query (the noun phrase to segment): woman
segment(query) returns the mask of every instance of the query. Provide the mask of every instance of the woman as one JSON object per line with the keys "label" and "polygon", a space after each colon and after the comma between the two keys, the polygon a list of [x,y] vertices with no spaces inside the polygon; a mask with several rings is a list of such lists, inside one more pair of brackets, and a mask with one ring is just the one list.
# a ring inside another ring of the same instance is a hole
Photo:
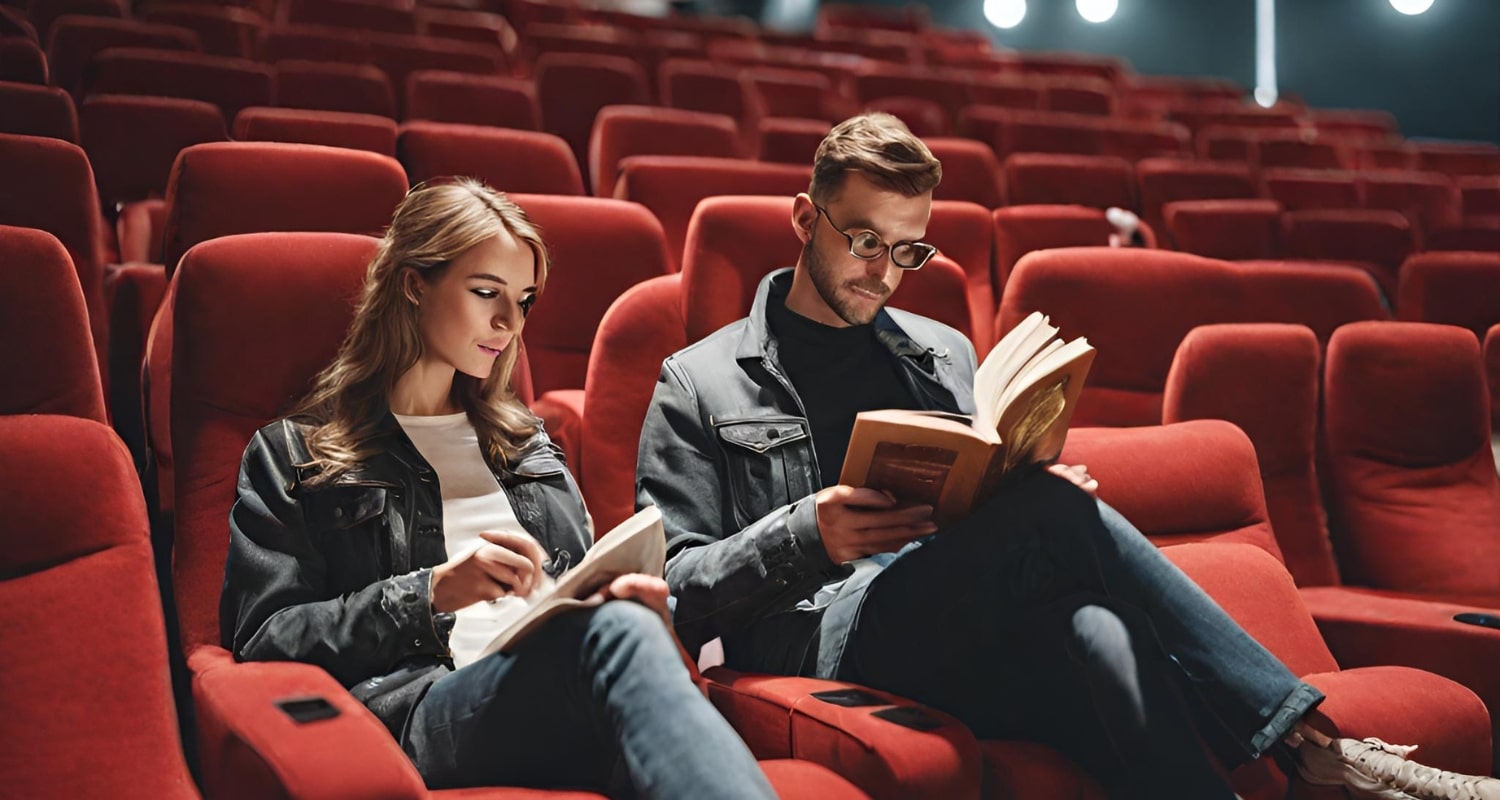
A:
{"label": "woman", "polygon": [[549,265],[544,243],[519,206],[479,182],[465,180],[414,189],[400,205],[371,265],[351,329],[336,358],[293,414],[261,429],[246,448],[230,522],[232,539],[220,609],[225,643],[240,660],[293,660],[315,664],[330,672],[389,727],[431,787],[490,785],[568,786],[649,797],[774,797],[747,748],[692,684],[667,625],[667,586],[660,578],[625,575],[602,587],[603,606],[556,617],[508,654],[479,654],[539,583],[579,560],[592,539],[592,524],[557,450],[509,387],[526,316],[545,285]]}

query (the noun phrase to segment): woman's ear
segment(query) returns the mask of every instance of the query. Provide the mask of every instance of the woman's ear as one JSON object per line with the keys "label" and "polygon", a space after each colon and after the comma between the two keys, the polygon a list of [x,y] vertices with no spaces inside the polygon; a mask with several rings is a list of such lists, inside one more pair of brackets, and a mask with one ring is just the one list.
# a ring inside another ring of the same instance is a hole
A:
{"label": "woman's ear", "polygon": [[402,290],[407,300],[415,306],[420,306],[420,297],[425,287],[420,275],[416,269],[408,267],[402,269],[401,279]]}
{"label": "woman's ear", "polygon": [[794,199],[792,210],[792,223],[795,231],[801,241],[805,244],[810,241],[818,221],[818,212],[809,195],[805,193],[799,193]]}

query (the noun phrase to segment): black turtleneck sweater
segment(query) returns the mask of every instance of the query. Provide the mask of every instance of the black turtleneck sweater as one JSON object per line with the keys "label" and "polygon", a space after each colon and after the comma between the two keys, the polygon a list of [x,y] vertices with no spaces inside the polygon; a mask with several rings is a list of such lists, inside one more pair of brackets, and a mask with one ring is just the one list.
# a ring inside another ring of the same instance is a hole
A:
{"label": "black turtleneck sweater", "polygon": [[808,417],[824,488],[837,484],[857,412],[896,408],[913,409],[918,407],[900,374],[895,356],[877,339],[874,324],[839,328],[827,326],[790,311],[785,304],[785,297],[772,295],[767,302],[769,328],[778,341],[778,359],[802,402]]}

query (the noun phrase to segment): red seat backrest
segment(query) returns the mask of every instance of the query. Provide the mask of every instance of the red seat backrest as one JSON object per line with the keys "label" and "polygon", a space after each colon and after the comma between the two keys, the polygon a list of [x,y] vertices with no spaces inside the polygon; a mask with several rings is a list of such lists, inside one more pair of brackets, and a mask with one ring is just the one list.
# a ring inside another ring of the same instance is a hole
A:
{"label": "red seat backrest", "polygon": [[395,34],[416,34],[417,23],[411,4],[399,2],[380,2],[353,0],[290,0],[285,7],[285,22],[297,24],[318,25],[361,31]]}
{"label": "red seat backrest", "polygon": [[1452,180],[1444,174],[1433,172],[1365,171],[1360,174],[1364,207],[1397,211],[1405,215],[1416,230],[1424,232],[1459,222],[1460,217],[1459,196]]}
{"label": "red seat backrest", "polygon": [[419,70],[408,75],[405,91],[405,119],[479,125],[526,130],[540,130],[541,114],[534,83],[529,79],[434,70]]}
{"label": "red seat backrest", "polygon": [[816,71],[770,67],[745,68],[746,74],[761,97],[765,113],[767,117],[796,118],[825,120],[831,117],[829,104],[834,101],[833,85],[828,77]]}
{"label": "red seat backrest", "polygon": [[251,107],[241,111],[234,121],[234,139],[241,141],[265,141],[310,144],[361,150],[393,158],[396,154],[397,126],[394,120],[387,117],[356,113],[264,107]]}
{"label": "red seat backrest", "polygon": [[1378,210],[1304,210],[1288,212],[1284,220],[1285,252],[1288,258],[1358,262],[1372,273],[1388,297],[1395,296],[1400,265],[1406,257],[1416,251],[1415,235],[1408,220],[1398,212]]}
{"label": "red seat backrest", "polygon": [[[1103,210],[1074,205],[1028,205],[997,209],[993,213],[995,252],[992,280],[998,304],[1015,264],[1031,251],[1065,247],[1106,246],[1117,229],[1107,219]],[[1148,248],[1157,246],[1157,235],[1143,222],[1140,227]]]}
{"label": "red seat backrest", "polygon": [[96,54],[111,48],[150,48],[161,50],[201,51],[201,44],[197,35],[190,30],[171,25],[95,16],[75,16],[58,22],[47,42],[47,57],[50,67],[52,84],[74,94],[81,101],[83,97],[82,88],[92,60]]}
{"label": "red seat backrest", "polygon": [[86,99],[79,110],[81,142],[92,165],[101,200],[108,208],[118,203],[165,196],[172,166],[181,149],[197,144],[228,140],[223,114],[212,104],[197,100],[127,95],[97,95]]}
{"label": "red seat backrest", "polygon": [[193,53],[137,48],[112,48],[97,55],[93,61],[98,70],[86,84],[88,93],[136,94],[179,97],[202,100],[217,104],[228,120],[245,107],[271,105],[274,95],[275,74],[271,67],[252,61]]}
{"label": "red seat backrest", "polygon": [[644,106],[609,106],[599,110],[590,140],[589,165],[595,196],[612,198],[620,161],[632,155],[674,155],[734,158],[742,155],[737,123],[733,118],[719,114]]}
{"label": "red seat backrest", "polygon": [[1200,326],[1189,333],[1178,348],[1166,383],[1162,423],[1169,424],[1191,420],[1227,420],[1242,429],[1253,444],[1270,519],[1284,561],[1299,586],[1337,585],[1340,581],[1324,515],[1316,467],[1321,365],[1320,343],[1312,331],[1303,325],[1267,323],[1233,323]]}
{"label": "red seat backrest", "polygon": [[1325,409],[1329,484],[1333,531],[1348,582],[1414,592],[1500,596],[1500,483],[1490,445],[1490,408],[1479,344],[1473,333],[1458,327],[1408,322],[1365,322],[1340,328],[1329,343],[1325,380]]}
{"label": "red seat backrest", "polygon": [[629,289],[612,304],[600,322],[588,368],[584,405],[587,410],[583,420],[583,449],[588,455],[582,466],[586,499],[597,529],[604,532],[633,514],[635,499],[634,481],[640,434],[664,359],[688,344],[681,311],[680,274],[653,278]]}
{"label": "red seat backrest", "polygon": [[422,70],[439,70],[486,75],[495,75],[501,72],[506,62],[498,44],[493,45],[431,37],[390,34],[370,34],[373,62],[385,72],[400,98],[409,74]]}
{"label": "red seat backrest", "polygon": [[360,31],[319,25],[298,25],[289,23],[272,27],[262,38],[260,44],[260,59],[277,64],[286,60],[303,60],[313,62],[333,62],[355,64],[372,63],[373,55],[369,44]]}
{"label": "red seat backrest", "polygon": [[47,41],[57,22],[64,16],[87,16],[119,19],[129,16],[128,4],[121,0],[30,0],[24,4],[29,18],[42,42]]}
{"label": "red seat backrest", "polygon": [[1166,203],[1184,200],[1255,198],[1257,193],[1249,166],[1242,164],[1219,162],[1199,162],[1169,158],[1144,159],[1136,164],[1136,177],[1142,217],[1158,232],[1165,233],[1165,221],[1162,209]]}
{"label": "red seat backrest", "polygon": [[0,373],[8,377],[0,385],[0,415],[31,414],[61,414],[107,422],[98,363],[92,343],[87,309],[71,259],[56,237],[41,230],[0,225],[0,343]]}
{"label": "red seat backrest", "polygon": [[1273,259],[1281,256],[1282,207],[1274,200],[1188,200],[1169,203],[1163,208],[1166,223],[1177,249],[1205,256],[1230,260]]}
{"label": "red seat backrest", "polygon": [[1005,164],[1006,200],[1008,205],[1077,205],[1100,209],[1115,207],[1126,209],[1136,208],[1134,175],[1130,162],[1116,156],[1094,156],[1058,154],[1020,153],[1009,157]]}
{"label": "red seat backrest", "polygon": [[649,103],[651,97],[647,75],[640,65],[628,59],[616,56],[561,52],[542,54],[535,62],[535,77],[544,130],[561,137],[571,148],[581,169],[587,169],[591,134],[597,113],[605,106]]}
{"label": "red seat backrest", "polygon": [[45,55],[35,42],[22,37],[0,36],[0,80],[39,85],[46,85],[48,81],[48,67]]}
{"label": "red seat backrest", "polygon": [[1465,217],[1476,216],[1500,216],[1500,176],[1464,176],[1457,179],[1456,185],[1461,194],[1461,202],[1462,212]]}
{"label": "red seat backrest", "polygon": [[1440,323],[1467,328],[1482,339],[1491,326],[1500,323],[1500,253],[1454,251],[1420,253],[1407,258],[1401,269],[1397,303],[1397,319]]}
{"label": "red seat backrest", "polygon": [[380,68],[370,64],[334,63],[320,61],[287,60],[276,63],[276,104],[283,107],[370,114],[391,117],[396,117],[396,102],[391,82]]}
{"label": "red seat backrest", "polygon": [[659,65],[658,76],[662,105],[674,108],[725,115],[752,129],[764,112],[760,95],[749,75],[738,67],[699,60],[669,59]]}
{"label": "red seat backrest", "polygon": [[407,191],[406,175],[394,159],[362,151],[309,145],[260,142],[226,142],[197,145],[182,151],[174,165],[168,195],[169,214],[164,237],[164,256],[169,275],[186,250],[203,241],[225,235],[269,231],[323,231],[380,235]]}
{"label": "red seat backrest", "polygon": [[856,97],[864,102],[891,97],[912,97],[930,99],[944,110],[949,126],[969,100],[966,81],[958,75],[921,67],[894,64],[868,63],[854,79]]}
{"label": "red seat backrest", "polygon": [[1296,168],[1329,170],[1340,169],[1343,165],[1337,146],[1327,141],[1310,141],[1299,135],[1274,134],[1260,136],[1256,144],[1258,166],[1262,168]]}
{"label": "red seat backrest", "polygon": [[398,151],[412,184],[453,175],[477,177],[501,191],[575,196],[585,194],[578,163],[563,140],[550,133],[422,121],[404,123],[399,132]]}
{"label": "red seat backrest", "polygon": [[[949,121],[950,116],[937,101],[924,97],[895,95],[871,99],[863,103],[865,110],[888,113],[902,121],[914,135],[924,139],[951,136],[953,124]],[[987,147],[981,143],[975,143]]]}
{"label": "red seat backrest", "polygon": [[1333,170],[1273,168],[1264,170],[1261,175],[1266,196],[1278,202],[1287,210],[1316,209],[1349,209],[1361,207],[1361,189],[1360,176],[1356,173]]}
{"label": "red seat backrest", "polygon": [[181,749],[169,675],[166,635],[145,507],[129,452],[109,428],[100,422],[64,416],[0,417],[0,514],[7,521],[0,536],[0,630],[0,657],[6,665],[0,700],[6,710],[0,722],[0,736],[10,744],[0,752],[0,769],[6,776],[6,791],[18,797],[98,797],[183,799],[199,797]]}
{"label": "red seat backrest", "polygon": [[933,192],[934,199],[975,203],[988,210],[1003,204],[1002,177],[1000,166],[991,149],[984,143],[962,138],[948,137],[925,137],[924,141],[934,155],[943,164],[943,179]]}
{"label": "red seat backrest", "polygon": [[256,9],[233,6],[219,6],[184,2],[153,5],[146,11],[145,19],[152,22],[176,26],[191,30],[197,34],[206,53],[239,58],[255,58],[255,45],[270,23]]}
{"label": "red seat backrest", "polygon": [[758,159],[763,162],[786,163],[811,168],[817,149],[832,127],[830,123],[820,119],[766,117],[759,121],[758,128]]}
{"label": "red seat backrest", "polygon": [[534,390],[538,395],[556,389],[583,389],[596,329],[609,306],[632,285],[672,272],[672,261],[660,223],[641,205],[610,199],[517,194],[511,197],[539,227],[553,259],[545,291],[527,320],[525,334]]}
{"label": "red seat backrest", "polygon": [[0,106],[6,110],[0,118],[0,132],[14,134],[54,138],[76,144],[79,140],[77,117],[71,95],[59,88],[4,81],[0,79]]}

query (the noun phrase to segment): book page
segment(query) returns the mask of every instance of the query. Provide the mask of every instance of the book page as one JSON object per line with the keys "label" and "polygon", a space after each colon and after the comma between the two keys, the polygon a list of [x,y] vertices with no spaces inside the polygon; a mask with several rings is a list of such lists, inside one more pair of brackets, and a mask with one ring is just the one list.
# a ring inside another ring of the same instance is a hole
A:
{"label": "book page", "polygon": [[527,610],[494,638],[484,650],[480,657],[496,652],[508,651],[523,638],[553,616],[566,610],[599,605],[602,601],[593,595],[601,588],[620,575],[638,573],[662,577],[664,572],[666,541],[660,513],[654,506],[648,506],[601,537],[578,564],[556,580],[548,590],[534,591],[528,599]]}
{"label": "book page", "polygon": [[1048,318],[1039,312],[1034,312],[1003,337],[987,355],[975,374],[974,383],[975,416],[973,424],[976,431],[990,441],[998,441],[997,424],[1004,408],[1000,401],[1005,389],[1038,349],[1055,336],[1057,329],[1049,324]]}

